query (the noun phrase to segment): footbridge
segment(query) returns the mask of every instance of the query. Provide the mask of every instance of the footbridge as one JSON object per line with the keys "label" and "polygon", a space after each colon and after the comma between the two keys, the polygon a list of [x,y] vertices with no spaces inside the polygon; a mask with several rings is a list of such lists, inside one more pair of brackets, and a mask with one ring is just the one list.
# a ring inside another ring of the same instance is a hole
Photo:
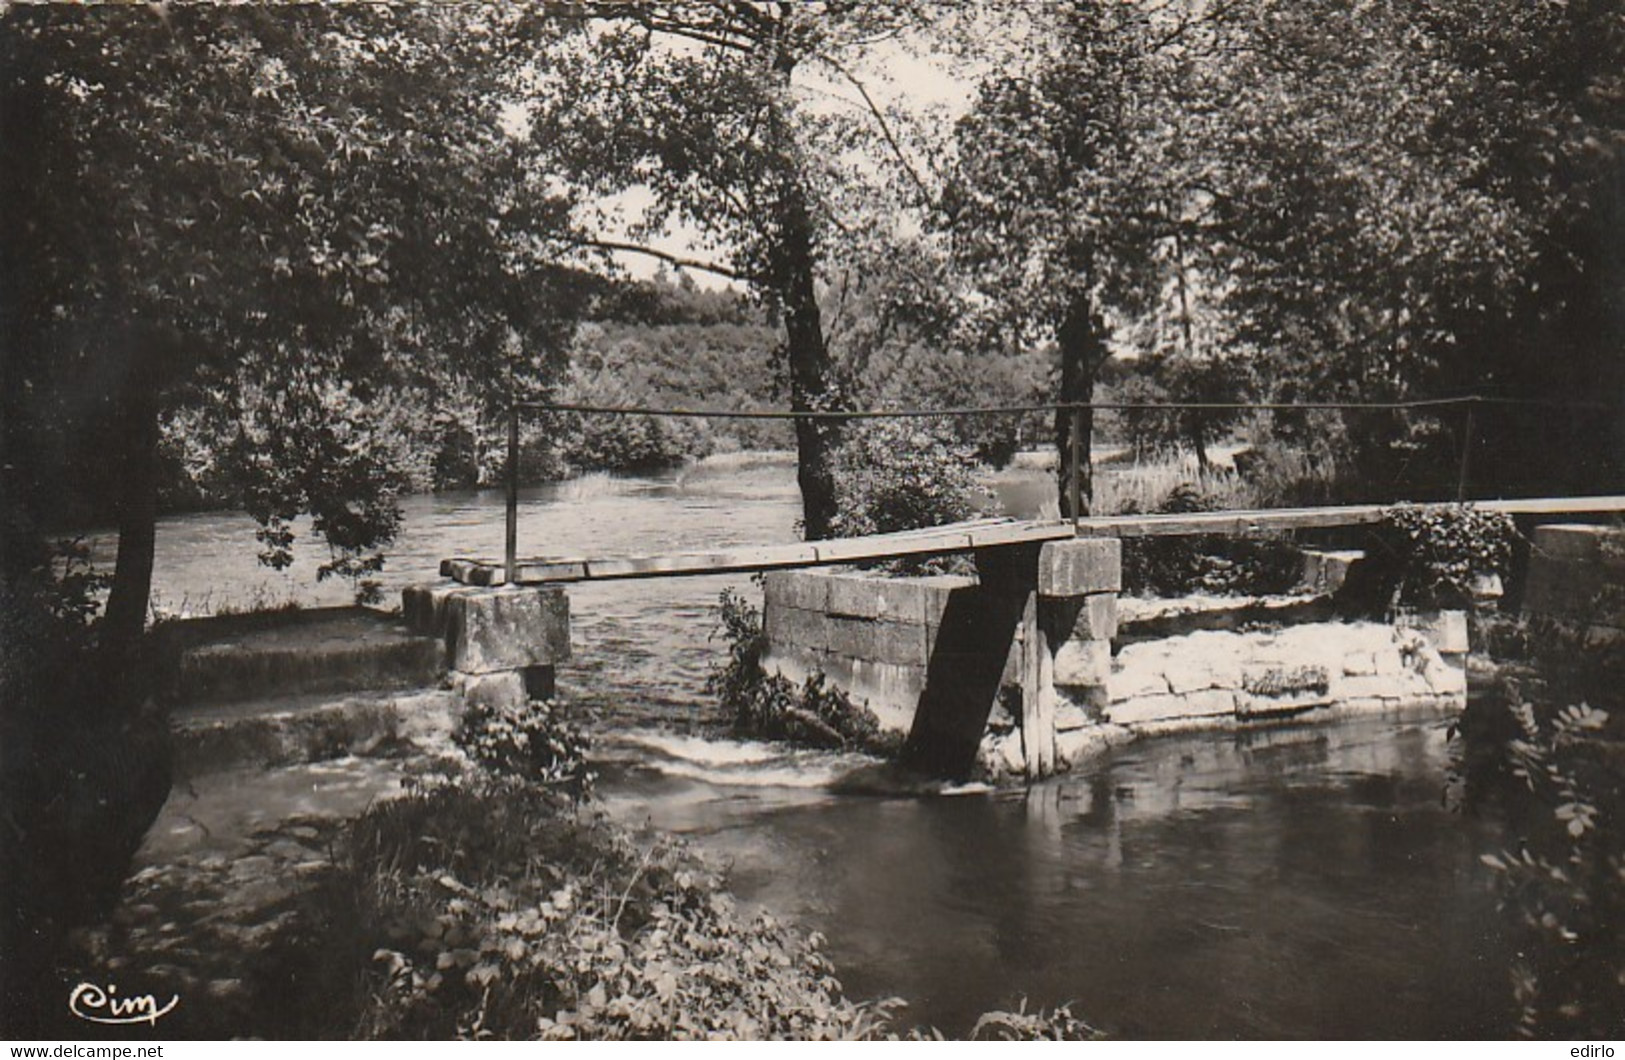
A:
{"label": "footbridge", "polygon": [[[540,585],[639,578],[699,576],[843,565],[867,565],[893,559],[971,553],[996,548],[1083,538],[1181,536],[1204,534],[1251,536],[1297,530],[1380,524],[1393,505],[1340,506],[1084,517],[1074,520],[1019,520],[1011,518],[983,518],[910,531],[797,543],[637,556],[545,556],[514,559],[510,576],[508,561],[487,558],[451,557],[441,560],[440,575],[469,586]],[[1585,497],[1473,501],[1479,510],[1541,517],[1625,512],[1625,496]],[[1447,504],[1417,506],[1445,508]]]}
{"label": "footbridge", "polygon": [[[983,518],[917,530],[852,538],[645,555],[521,555],[517,541],[518,417],[519,405],[510,419],[506,548],[504,557],[454,556],[440,562],[441,583],[409,588],[402,603],[410,627],[445,638],[452,683],[469,700],[516,704],[553,693],[555,666],[570,656],[568,585],[604,580],[763,573],[768,664],[796,681],[818,671],[871,705],[885,726],[906,734],[904,761],[923,771],[960,778],[993,757],[1011,772],[1039,778],[1066,767],[1088,741],[1131,725],[1202,724],[1244,726],[1362,702],[1383,710],[1411,700],[1458,710],[1466,695],[1466,623],[1461,617],[1425,631],[1353,626],[1317,635],[1311,663],[1290,655],[1203,663],[1172,660],[1139,688],[1123,691],[1121,661],[1114,656],[1124,538],[1205,534],[1243,536],[1380,523],[1394,506],[1369,505],[1044,519]],[[751,413],[547,406],[549,412],[841,419],[896,415],[991,415],[1045,411],[1071,420],[1070,446],[1063,447],[1063,495],[1080,511],[1080,420],[1085,404],[1012,408],[860,413]],[[1476,508],[1544,521],[1625,513],[1625,496],[1472,500]],[[861,567],[892,559],[951,554],[973,555],[977,576],[889,579],[812,568]],[[1467,498],[1472,406],[1482,398],[1389,405],[1434,410],[1466,402],[1458,502]]]}

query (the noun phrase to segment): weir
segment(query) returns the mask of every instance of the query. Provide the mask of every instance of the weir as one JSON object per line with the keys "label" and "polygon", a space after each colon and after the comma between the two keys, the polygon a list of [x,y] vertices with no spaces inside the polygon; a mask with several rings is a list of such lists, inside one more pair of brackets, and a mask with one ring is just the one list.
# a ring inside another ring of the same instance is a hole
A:
{"label": "weir", "polygon": [[[563,585],[576,581],[763,571],[768,666],[798,682],[816,671],[876,712],[883,726],[906,735],[904,763],[938,776],[1019,775],[1034,780],[1065,769],[1095,749],[1144,733],[1344,717],[1366,712],[1462,709],[1466,698],[1467,622],[1462,612],[1402,616],[1396,623],[1354,622],[1259,631],[1203,630],[1120,644],[1121,537],[1205,533],[1243,534],[1377,523],[1389,508],[1354,506],[1050,521],[983,520],[907,533],[769,547],[638,557],[547,557],[507,563],[462,557],[442,561],[443,583],[407,589],[402,603],[410,629],[442,639],[453,685],[468,702],[518,703],[553,693],[556,665],[569,658],[569,604]],[[1592,569],[1602,569],[1617,596],[1625,579],[1625,562],[1600,544],[1596,528],[1541,527],[1536,539],[1537,572],[1544,542],[1568,564],[1561,575],[1594,588]],[[974,554],[978,576],[901,579],[805,569],[896,557],[952,553]],[[1479,502],[1479,509],[1531,516],[1625,512],[1625,496]],[[1531,606],[1580,591],[1539,588],[1560,575],[1531,573]]]}

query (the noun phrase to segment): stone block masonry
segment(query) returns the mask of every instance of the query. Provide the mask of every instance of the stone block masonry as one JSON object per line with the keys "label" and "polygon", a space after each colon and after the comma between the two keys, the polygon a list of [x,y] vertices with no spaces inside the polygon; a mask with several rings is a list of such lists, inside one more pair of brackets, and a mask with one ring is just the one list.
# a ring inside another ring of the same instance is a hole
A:
{"label": "stone block masonry", "polygon": [[[907,755],[928,768],[960,771],[979,755],[1019,759],[1027,776],[1047,775],[1061,764],[1056,734],[1075,732],[1098,721],[1107,701],[1106,687],[1111,669],[1111,640],[1117,625],[1116,596],[1120,583],[1120,543],[1111,539],[1087,539],[981,550],[976,556],[980,577],[883,578],[863,573],[814,571],[770,572],[764,580],[765,626],[769,649],[763,664],[797,682],[816,671],[869,706],[886,728],[909,736]],[[1009,745],[989,749],[987,734]]]}
{"label": "stone block masonry", "polygon": [[1078,540],[1046,542],[1040,550],[1037,591],[1040,597],[1064,599],[1081,597],[1097,593],[1117,593],[1121,587],[1121,542],[1114,538],[1082,538]]}
{"label": "stone block masonry", "polygon": [[544,698],[553,694],[555,666],[570,657],[569,604],[561,588],[540,586],[469,587],[448,583],[410,587],[403,591],[403,614],[411,631],[442,638],[451,682],[469,705],[516,708],[531,698]]}
{"label": "stone block masonry", "polygon": [[816,671],[873,709],[885,729],[907,735],[912,726],[915,710],[925,687],[933,653],[968,649],[973,638],[968,618],[979,611],[980,589],[973,578],[952,576],[893,579],[858,573],[798,572],[769,572],[764,579],[764,627],[770,647],[763,664],[799,684]]}
{"label": "stone block masonry", "polygon": [[1173,726],[1286,719],[1306,719],[1354,703],[1373,710],[1425,707],[1457,711],[1466,705],[1466,616],[1459,611],[1404,620],[1399,626],[1373,622],[1313,623],[1270,632],[1205,631],[1128,645],[1116,657],[1109,685],[1110,701],[1103,718],[1112,724],[1165,730]]}
{"label": "stone block masonry", "polygon": [[1615,527],[1580,524],[1557,524],[1538,527],[1534,535],[1524,601],[1524,613],[1556,622],[1592,643],[1614,643],[1625,637],[1625,531]]}
{"label": "stone block masonry", "polygon": [[1121,548],[1115,539],[1080,539],[978,551],[979,578],[890,579],[863,573],[774,572],[765,577],[767,667],[799,682],[816,671],[869,706],[887,729],[908,735],[904,757],[914,766],[954,775],[1043,777],[1138,733],[1231,728],[1391,711],[1457,711],[1465,705],[1467,626],[1463,613],[1409,616],[1396,623],[1312,621],[1249,632],[1246,625],[1181,633],[1120,627]]}

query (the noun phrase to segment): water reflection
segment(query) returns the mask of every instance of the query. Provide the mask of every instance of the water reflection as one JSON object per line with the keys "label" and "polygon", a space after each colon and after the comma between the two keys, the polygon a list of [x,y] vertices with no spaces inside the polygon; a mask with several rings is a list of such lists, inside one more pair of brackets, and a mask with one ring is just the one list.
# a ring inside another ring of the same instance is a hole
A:
{"label": "water reflection", "polygon": [[1012,793],[926,798],[838,798],[807,791],[764,800],[650,768],[621,773],[610,779],[615,814],[690,833],[701,846],[732,861],[737,891],[825,933],[848,988],[859,996],[898,994],[912,1001],[911,1017],[958,1033],[988,1007],[1076,1001],[1075,1011],[1120,1035],[1177,1037],[1503,1037],[1510,1025],[1505,946],[1477,854],[1477,827],[1439,805],[1445,734],[1437,725],[1383,723],[1146,742],[1129,747],[1087,774]]}
{"label": "water reflection", "polygon": [[[1440,807],[1445,739],[1440,726],[1393,723],[1156,740],[1129,746],[1086,773],[1021,792],[930,797],[835,794],[839,779],[860,764],[824,755],[794,754],[672,734],[705,732],[714,710],[702,687],[716,652],[710,607],[724,586],[748,588],[747,577],[586,584],[570,589],[575,657],[558,681],[571,699],[599,713],[606,807],[619,818],[678,830],[734,864],[733,885],[740,894],[826,933],[837,966],[854,996],[902,995],[913,1003],[912,1017],[959,1034],[987,1007],[1075,1002],[1077,1013],[1120,1035],[1193,1037],[1504,1037],[1510,1025],[1505,943],[1477,854],[1491,843],[1477,824]],[[748,465],[525,491],[521,516],[522,548],[547,554],[634,553],[793,540],[798,497],[788,465]],[[310,560],[281,576],[255,566],[252,522],[242,515],[212,513],[164,520],[159,529],[156,595],[161,603],[246,606],[256,593],[308,603],[345,603],[347,586],[313,581]],[[501,552],[500,493],[413,498],[384,578],[387,592],[434,574],[441,556]]]}

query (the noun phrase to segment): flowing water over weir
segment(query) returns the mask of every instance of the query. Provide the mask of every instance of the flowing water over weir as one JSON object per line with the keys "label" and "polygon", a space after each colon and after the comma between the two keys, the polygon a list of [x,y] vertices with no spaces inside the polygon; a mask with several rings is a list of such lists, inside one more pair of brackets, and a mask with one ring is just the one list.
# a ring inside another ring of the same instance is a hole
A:
{"label": "flowing water over weir", "polygon": [[[604,807],[619,820],[674,830],[730,864],[734,891],[823,935],[853,997],[903,996],[911,1003],[904,1017],[962,1034],[985,1008],[1074,1004],[1074,1012],[1117,1034],[1161,1037],[1504,1037],[1512,1016],[1500,919],[1479,856],[1494,841],[1487,826],[1442,807],[1447,748],[1444,723],[1391,721],[1141,741],[1079,773],[1025,790],[899,791],[870,760],[728,740],[718,733],[703,679],[723,649],[709,641],[722,588],[751,589],[746,576],[585,584],[570,588],[575,659],[558,673],[561,691],[593,716]],[[794,540],[799,503],[789,464],[738,458],[647,479],[593,478],[524,494],[520,538],[522,552],[641,553]],[[349,586],[311,582],[312,559],[282,576],[255,566],[251,522],[223,512],[170,518],[160,524],[155,595],[160,606],[201,611],[260,602],[345,603]],[[442,555],[501,553],[500,493],[412,498],[384,582],[387,601],[434,570]],[[999,485],[1017,512],[1041,491],[1018,477]]]}

